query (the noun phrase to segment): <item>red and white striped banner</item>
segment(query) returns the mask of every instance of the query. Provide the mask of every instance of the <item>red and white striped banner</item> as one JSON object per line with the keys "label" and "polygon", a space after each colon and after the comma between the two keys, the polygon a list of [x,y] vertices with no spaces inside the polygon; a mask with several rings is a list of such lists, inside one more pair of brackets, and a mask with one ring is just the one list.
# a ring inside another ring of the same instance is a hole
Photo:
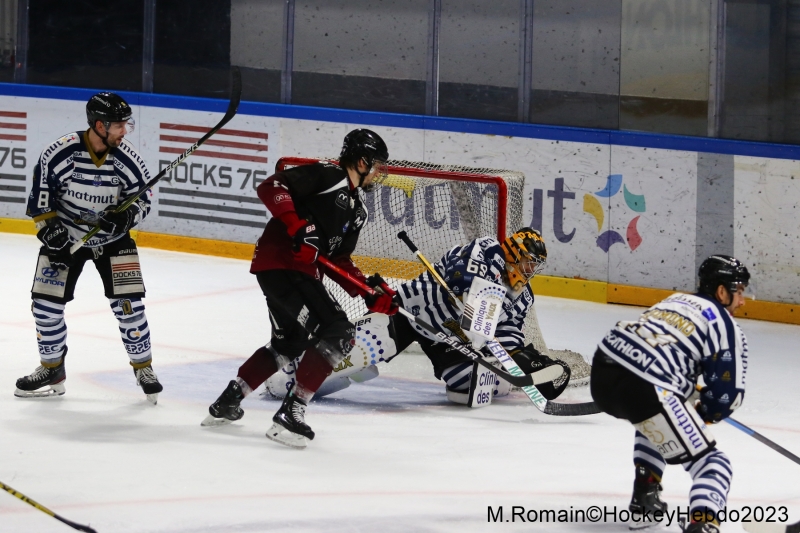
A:
{"label": "red and white striped banner", "polygon": [[0,140],[21,141],[26,141],[27,137],[26,133],[27,129],[27,112],[9,111],[0,110]]}
{"label": "red and white striped banner", "polygon": [[[253,162],[266,164],[268,160],[265,154],[268,150],[268,134],[263,132],[250,131],[231,129],[221,129],[213,137],[204,143],[203,148],[194,152],[194,156]],[[159,152],[173,154],[181,154],[197,140],[198,136],[185,134],[205,133],[210,129],[206,126],[198,126],[182,124],[160,123]]]}

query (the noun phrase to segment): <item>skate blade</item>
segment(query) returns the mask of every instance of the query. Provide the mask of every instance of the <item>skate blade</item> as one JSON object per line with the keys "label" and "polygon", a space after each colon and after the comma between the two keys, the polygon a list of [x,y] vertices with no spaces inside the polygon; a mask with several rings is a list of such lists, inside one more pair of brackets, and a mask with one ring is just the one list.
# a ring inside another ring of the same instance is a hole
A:
{"label": "skate blade", "polygon": [[292,448],[302,449],[307,446],[307,438],[301,435],[296,434],[289,431],[279,424],[273,423],[272,427],[266,432],[266,437],[271,440]]}
{"label": "skate blade", "polygon": [[563,366],[558,365],[553,365],[542,370],[532,373],[531,375],[534,385],[538,385],[551,382],[561,377],[564,372]]}
{"label": "skate blade", "polygon": [[201,422],[201,426],[206,427],[217,427],[225,425],[232,423],[232,421],[223,417],[224,418],[215,418],[210,414]]}
{"label": "skate blade", "polygon": [[629,526],[629,530],[634,531],[642,531],[647,530],[651,528],[656,528],[662,525],[664,522],[650,521],[641,521],[641,514],[631,513],[631,517],[637,516],[639,521],[633,522]]}
{"label": "skate blade", "polygon": [[63,383],[56,384],[50,385],[48,389],[31,391],[24,391],[16,388],[14,395],[20,398],[45,398],[65,395],[65,387]]}
{"label": "skate blade", "polygon": [[158,393],[153,393],[155,394],[146,394],[146,397],[149,402],[154,405],[157,405],[158,399]]}

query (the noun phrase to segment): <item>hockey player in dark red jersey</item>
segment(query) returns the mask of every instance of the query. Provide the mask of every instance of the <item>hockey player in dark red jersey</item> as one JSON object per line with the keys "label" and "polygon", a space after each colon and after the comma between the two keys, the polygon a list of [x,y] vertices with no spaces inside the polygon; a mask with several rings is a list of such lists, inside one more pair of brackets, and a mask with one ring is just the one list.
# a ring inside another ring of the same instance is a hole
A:
{"label": "hockey player in dark red jersey", "polygon": [[368,308],[375,312],[393,314],[398,309],[393,302],[394,292],[388,289],[369,299],[360,289],[324,270],[316,261],[321,253],[355,277],[367,280],[350,258],[368,216],[362,192],[386,177],[387,146],[376,133],[366,129],[356,129],[345,137],[338,165],[326,161],[277,172],[257,188],[257,194],[273,216],[258,241],[251,267],[267,300],[272,327],[271,343],[257,350],[239,369],[237,378],[231,382],[216,402],[209,407],[209,415],[202,424],[213,426],[240,419],[244,414],[238,403],[286,363],[304,354],[297,371],[297,381],[273,419],[273,424],[266,437],[289,446],[304,447],[315,435],[304,419],[306,406],[316,391],[335,366],[350,352],[354,343],[355,329],[340,306],[323,286],[322,277],[328,275],[351,295],[364,297]]}

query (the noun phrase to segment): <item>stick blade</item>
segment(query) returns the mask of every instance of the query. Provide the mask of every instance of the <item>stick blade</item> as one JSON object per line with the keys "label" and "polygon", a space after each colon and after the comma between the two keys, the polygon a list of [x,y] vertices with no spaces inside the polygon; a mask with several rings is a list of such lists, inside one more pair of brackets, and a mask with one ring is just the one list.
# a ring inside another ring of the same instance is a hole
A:
{"label": "stick blade", "polygon": [[750,533],[800,533],[800,522],[793,524],[776,523],[756,522],[747,522],[743,524],[744,530]]}
{"label": "stick blade", "polygon": [[595,402],[575,403],[561,403],[547,402],[543,413],[556,416],[583,416],[601,413],[601,411]]}

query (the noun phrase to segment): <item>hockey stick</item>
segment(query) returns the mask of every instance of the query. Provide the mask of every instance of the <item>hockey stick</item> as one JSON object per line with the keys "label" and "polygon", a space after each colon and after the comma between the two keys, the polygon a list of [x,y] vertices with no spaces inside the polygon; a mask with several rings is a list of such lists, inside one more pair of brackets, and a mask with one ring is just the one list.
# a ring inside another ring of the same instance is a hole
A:
{"label": "hockey stick", "polygon": [[800,465],[800,457],[792,453],[764,436],[741,423],[729,417],[724,419],[726,422],[766,445],[794,462]]}
{"label": "hockey stick", "polygon": [[792,524],[757,522],[745,522],[743,525],[744,530],[750,533],[800,533],[800,522]]}
{"label": "hockey stick", "polygon": [[[216,125],[172,162],[149,181],[135,194],[127,198],[113,210],[116,214],[126,210],[159,181],[193,153],[206,141],[217,132],[235,116],[240,102],[242,89],[241,75],[238,67],[234,66],[232,70],[232,79],[231,98],[225,114],[218,124]],[[93,228],[70,248],[70,253],[74,254],[100,230],[99,224]]]}
{"label": "hockey stick", "polygon": [[[547,400],[535,386],[532,382],[531,385],[521,387],[534,405],[544,413],[557,416],[580,416],[600,413],[601,411],[594,402],[588,402],[572,404],[554,402]],[[422,263],[438,284],[446,291],[451,302],[458,308],[463,311],[463,305],[438,272],[413,243],[405,231],[401,231],[398,236],[408,247]],[[496,340],[487,341],[487,347],[509,373],[519,376],[524,374],[516,363]]]}
{"label": "hockey stick", "polygon": [[[403,307],[399,307],[398,312],[430,333],[442,342],[447,344],[466,357],[491,370],[513,385],[524,388],[534,386],[532,377],[524,374],[520,369],[519,374],[507,373],[499,369],[487,361],[477,352],[454,337],[448,336],[438,330],[420,318],[407,311]],[[320,256],[317,261],[330,270],[345,278],[360,289],[370,295],[376,295],[374,289],[348,273],[323,256]]]}
{"label": "hockey stick", "polygon": [[76,530],[88,533],[97,533],[96,530],[90,527],[73,522],[64,518],[12,488],[4,483],[0,482],[0,488],[1,488],[17,498],[69,526]]}

